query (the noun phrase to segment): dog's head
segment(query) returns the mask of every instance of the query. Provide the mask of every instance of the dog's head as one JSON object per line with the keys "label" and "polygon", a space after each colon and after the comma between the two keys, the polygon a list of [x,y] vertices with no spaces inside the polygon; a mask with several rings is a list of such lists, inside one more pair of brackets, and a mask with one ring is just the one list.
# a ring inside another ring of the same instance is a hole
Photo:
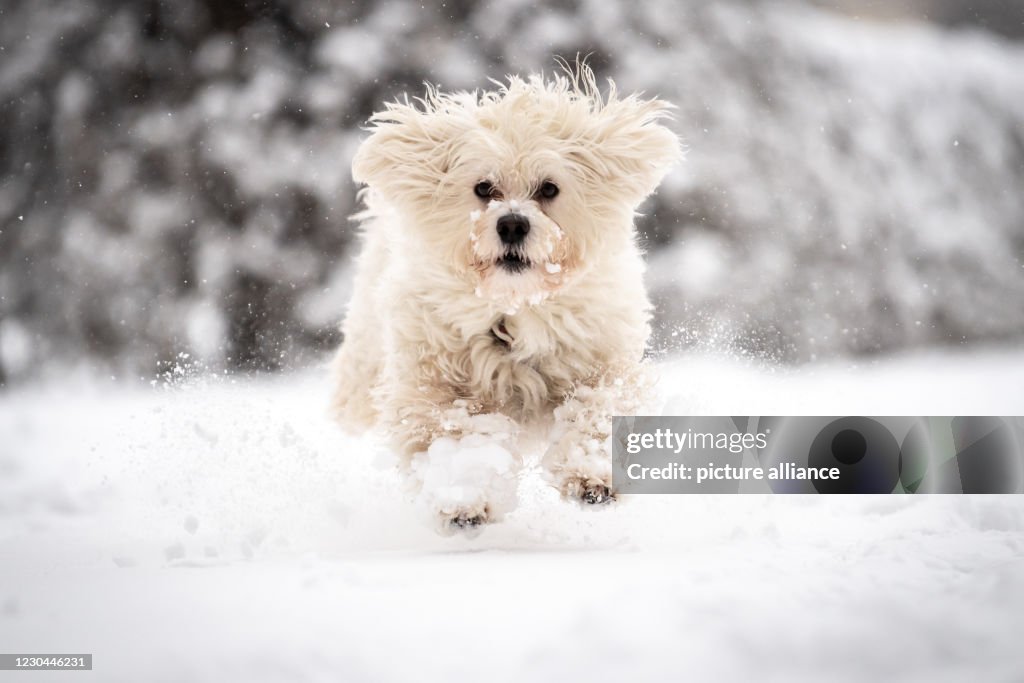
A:
{"label": "dog's head", "polygon": [[374,198],[399,211],[401,235],[422,258],[439,259],[479,294],[508,309],[541,301],[606,256],[610,258],[633,238],[633,215],[638,204],[651,193],[680,154],[678,138],[659,122],[671,106],[660,100],[617,96],[613,83],[607,95],[601,96],[591,70],[583,66],[549,80],[537,75],[526,80],[512,76],[494,92],[443,94],[431,89],[417,102],[392,103],[372,118],[372,134],[359,148],[353,163],[354,179],[367,185]]}

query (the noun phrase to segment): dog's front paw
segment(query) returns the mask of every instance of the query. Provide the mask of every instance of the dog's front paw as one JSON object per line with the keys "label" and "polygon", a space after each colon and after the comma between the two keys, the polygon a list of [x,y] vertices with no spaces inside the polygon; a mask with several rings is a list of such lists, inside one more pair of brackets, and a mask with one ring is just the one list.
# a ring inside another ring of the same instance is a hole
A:
{"label": "dog's front paw", "polygon": [[543,461],[547,481],[558,489],[564,499],[588,505],[603,505],[616,500],[612,485],[612,474],[611,459],[604,440],[593,438],[570,432],[557,441],[547,452]]}
{"label": "dog's front paw", "polygon": [[615,500],[616,496],[609,483],[603,480],[582,476],[568,476],[563,479],[559,488],[562,495],[565,499],[579,502],[586,505],[605,505]]}
{"label": "dog's front paw", "polygon": [[582,502],[593,505],[601,505],[609,503],[616,499],[614,494],[608,486],[600,485],[586,487],[581,497]]}
{"label": "dog's front paw", "polygon": [[449,526],[460,529],[469,529],[483,525],[486,521],[486,516],[479,514],[472,515],[465,513],[460,513],[449,521]]}
{"label": "dog's front paw", "polygon": [[[444,535],[460,534],[474,536],[486,525],[498,521],[515,507],[518,481],[519,459],[513,452],[512,425],[508,419],[498,415],[478,415],[459,428],[479,428],[479,432],[463,433],[460,438],[442,437],[435,440],[426,451],[414,455],[411,465],[411,474],[419,486],[418,501],[431,515],[439,532]],[[505,433],[495,427],[508,429]]]}
{"label": "dog's front paw", "polygon": [[439,512],[437,516],[438,526],[438,532],[447,536],[459,534],[472,538],[480,534],[485,525],[491,521],[489,510],[485,507],[463,508]]}

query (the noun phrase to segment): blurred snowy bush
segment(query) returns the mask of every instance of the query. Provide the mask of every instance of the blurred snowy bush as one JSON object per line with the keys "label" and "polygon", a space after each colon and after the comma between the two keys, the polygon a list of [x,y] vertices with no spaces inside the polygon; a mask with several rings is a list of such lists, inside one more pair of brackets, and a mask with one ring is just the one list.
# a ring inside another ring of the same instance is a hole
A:
{"label": "blurred snowy bush", "polygon": [[0,7],[0,380],[34,376],[50,359],[102,361],[118,371],[150,375],[185,352],[210,368],[272,369],[307,362],[337,343],[356,235],[347,217],[356,207],[348,166],[368,114],[404,91],[419,94],[426,79],[450,89],[483,87],[504,73],[554,68],[553,55],[591,54],[591,64],[626,90],[644,90],[675,102],[689,158],[645,208],[640,230],[651,254],[650,284],[658,305],[658,345],[665,350],[698,343],[796,361],[840,353],[885,351],[909,345],[1020,339],[1024,325],[1024,49],[990,33],[843,17],[793,3],[570,0],[543,7],[520,0],[481,2],[214,0],[139,1],[115,0],[15,0]]}

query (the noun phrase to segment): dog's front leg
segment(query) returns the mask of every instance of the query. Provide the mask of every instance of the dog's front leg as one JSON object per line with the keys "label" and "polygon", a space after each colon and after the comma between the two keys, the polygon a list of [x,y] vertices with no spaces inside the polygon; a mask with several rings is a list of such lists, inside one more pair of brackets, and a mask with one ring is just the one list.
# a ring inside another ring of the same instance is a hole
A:
{"label": "dog's front leg", "polygon": [[613,500],[611,442],[613,415],[634,415],[650,396],[650,383],[642,366],[631,366],[624,370],[606,373],[597,380],[577,386],[575,390],[554,412],[555,421],[551,434],[551,441],[542,462],[547,480],[560,491],[564,498],[590,504],[603,504]]}
{"label": "dog's front leg", "polygon": [[432,519],[439,532],[447,535],[457,531],[474,532],[485,524],[497,521],[515,507],[521,461],[516,444],[518,427],[511,419],[501,414],[482,412],[483,406],[470,400],[453,398],[454,394],[440,388],[424,393],[425,385],[420,384],[402,400],[399,396],[392,396],[394,408],[388,428],[392,443],[402,456],[401,469],[418,503]]}

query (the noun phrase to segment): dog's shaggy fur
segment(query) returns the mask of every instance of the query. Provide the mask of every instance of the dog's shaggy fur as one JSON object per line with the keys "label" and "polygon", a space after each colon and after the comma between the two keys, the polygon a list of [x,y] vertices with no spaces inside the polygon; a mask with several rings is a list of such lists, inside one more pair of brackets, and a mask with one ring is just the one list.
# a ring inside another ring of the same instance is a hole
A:
{"label": "dog's shaggy fur", "polygon": [[[361,219],[365,242],[358,264],[354,296],[343,326],[344,342],[334,363],[337,386],[334,407],[342,425],[354,430],[381,427],[408,466],[431,457],[434,441],[495,432],[494,424],[472,418],[497,413],[508,418],[503,436],[525,424],[549,427],[550,443],[542,462],[551,481],[567,497],[601,503],[611,495],[610,415],[632,413],[649,326],[650,306],[642,281],[644,264],[635,241],[634,212],[681,155],[677,137],[660,123],[670,106],[660,100],[617,96],[613,83],[604,97],[586,66],[550,79],[511,77],[494,92],[443,94],[431,88],[422,100],[392,103],[371,118],[372,130],[352,161],[355,181],[366,184]],[[479,491],[456,504],[434,504],[442,526],[465,527],[496,519],[502,512],[484,481]],[[519,224],[498,221],[513,213]]]}

